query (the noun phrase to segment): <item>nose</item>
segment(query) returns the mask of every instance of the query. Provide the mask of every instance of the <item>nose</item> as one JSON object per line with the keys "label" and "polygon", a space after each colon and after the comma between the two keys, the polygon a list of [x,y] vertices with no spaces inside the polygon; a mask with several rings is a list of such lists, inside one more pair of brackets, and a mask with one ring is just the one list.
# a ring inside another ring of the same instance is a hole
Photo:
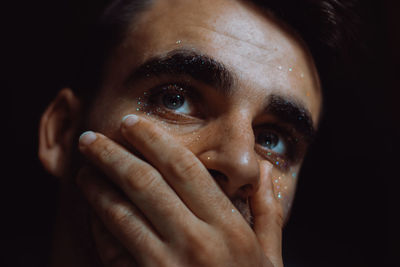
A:
{"label": "nose", "polygon": [[254,194],[257,190],[259,185],[259,164],[254,149],[254,135],[251,123],[244,120],[239,120],[231,118],[215,122],[213,130],[209,130],[208,137],[206,143],[207,148],[198,156],[228,197],[232,198],[236,197],[247,198]]}

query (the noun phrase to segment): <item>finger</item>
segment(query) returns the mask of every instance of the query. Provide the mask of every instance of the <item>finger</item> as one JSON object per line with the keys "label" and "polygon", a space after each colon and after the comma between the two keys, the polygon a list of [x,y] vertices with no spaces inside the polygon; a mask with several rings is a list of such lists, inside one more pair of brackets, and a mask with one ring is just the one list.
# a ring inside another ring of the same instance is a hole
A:
{"label": "finger", "polygon": [[116,238],[108,231],[104,225],[97,216],[93,214],[92,216],[92,234],[95,244],[98,256],[101,260],[102,264],[106,267],[133,267],[137,266],[134,259]]}
{"label": "finger", "polygon": [[210,224],[232,221],[233,217],[243,219],[240,214],[231,212],[234,207],[231,202],[219,187],[208,171],[196,156],[189,150],[176,142],[176,140],[147,119],[133,115],[129,115],[124,117],[121,129],[122,133],[128,142],[143,154],[146,159],[161,172],[164,178],[171,186],[183,201],[196,216]]}
{"label": "finger", "polygon": [[96,177],[89,176],[79,173],[77,181],[84,194],[95,211],[109,231],[118,239],[135,258],[139,264],[154,264],[158,261],[161,261],[165,252],[165,247],[163,243],[152,228],[139,211],[108,184],[104,181]]}
{"label": "finger", "polygon": [[267,256],[275,266],[283,266],[281,253],[283,218],[283,212],[281,206],[275,198],[273,190],[271,174],[272,166],[265,161],[260,161],[260,186],[258,190],[251,200],[251,206],[254,218],[254,230],[257,237]]}
{"label": "finger", "polygon": [[165,239],[169,239],[179,235],[183,227],[190,225],[195,225],[197,219],[184,204],[156,170],[150,165],[127,151],[127,150],[101,134],[90,133],[87,135],[95,135],[89,138],[95,138],[91,143],[84,139],[88,136],[85,136],[81,138],[79,147],[82,153],[104,172],[107,176],[110,179],[124,191],[126,195],[151,223],[155,227],[157,232]]}

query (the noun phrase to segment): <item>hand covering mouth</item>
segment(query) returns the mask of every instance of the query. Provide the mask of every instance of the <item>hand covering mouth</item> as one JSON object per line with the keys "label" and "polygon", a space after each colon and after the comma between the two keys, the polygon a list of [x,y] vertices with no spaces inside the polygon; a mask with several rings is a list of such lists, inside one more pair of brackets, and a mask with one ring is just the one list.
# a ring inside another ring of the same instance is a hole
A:
{"label": "hand covering mouth", "polygon": [[[253,227],[253,218],[252,213],[250,208],[249,199],[248,197],[240,196],[238,194],[234,194],[236,195],[229,197],[232,203],[241,214],[248,224],[252,227]],[[208,171],[215,180],[222,190],[223,188],[223,184],[228,182],[228,177],[221,172],[216,170],[210,169]]]}

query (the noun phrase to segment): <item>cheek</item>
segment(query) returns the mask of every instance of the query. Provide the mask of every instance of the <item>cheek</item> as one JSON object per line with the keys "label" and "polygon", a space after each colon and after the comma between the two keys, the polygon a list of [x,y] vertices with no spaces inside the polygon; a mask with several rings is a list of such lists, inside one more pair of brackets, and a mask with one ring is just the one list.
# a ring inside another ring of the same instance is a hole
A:
{"label": "cheek", "polygon": [[275,197],[280,203],[284,212],[284,215],[286,218],[291,208],[292,202],[294,197],[297,180],[297,176],[299,168],[296,166],[291,168],[287,172],[283,172],[276,168],[273,168],[272,173],[272,180],[274,193]]}
{"label": "cheek", "polygon": [[91,130],[99,132],[114,140],[119,141],[123,139],[120,130],[121,123],[122,119],[125,115],[132,114],[142,115],[138,110],[137,112],[137,107],[128,99],[105,93],[94,102],[87,118],[86,124],[89,130]]}
{"label": "cheek", "polygon": [[111,138],[119,128],[122,114],[122,110],[118,108],[121,105],[117,105],[112,101],[105,101],[104,97],[96,99],[92,105],[92,107],[87,118],[86,124],[90,130],[96,131],[101,133]]}

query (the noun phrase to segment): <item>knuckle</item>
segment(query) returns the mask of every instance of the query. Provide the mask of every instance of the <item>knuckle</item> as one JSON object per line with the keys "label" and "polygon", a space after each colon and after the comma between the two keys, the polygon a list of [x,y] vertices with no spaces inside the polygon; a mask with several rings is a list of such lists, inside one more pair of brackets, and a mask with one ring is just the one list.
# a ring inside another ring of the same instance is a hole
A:
{"label": "knuckle", "polygon": [[204,235],[201,234],[202,231],[194,230],[190,228],[186,228],[188,229],[185,229],[184,243],[186,243],[183,245],[190,244],[194,246],[200,246],[202,241],[202,238],[204,238]]}
{"label": "knuckle", "polygon": [[149,236],[143,228],[143,227],[138,225],[133,227],[132,228],[131,226],[127,232],[127,236],[131,237],[132,239],[133,244],[138,247],[142,246],[148,242],[149,242]]}
{"label": "knuckle", "polygon": [[129,236],[135,245],[140,245],[146,242],[148,236],[141,225],[135,223],[135,218],[129,208],[122,204],[115,204],[105,210],[105,216],[112,224],[117,226],[124,234],[125,236]]}
{"label": "knuckle", "polygon": [[210,259],[214,258],[216,250],[210,248],[214,248],[214,246],[209,244],[207,244],[204,242],[196,242],[191,244],[191,246],[186,249],[185,254],[191,262],[196,263],[200,266],[206,266],[207,263],[210,263]]}
{"label": "knuckle", "polygon": [[247,231],[242,228],[238,227],[231,227],[236,229],[231,229],[228,234],[227,238],[229,245],[230,243],[233,247],[230,249],[234,250],[237,255],[245,255],[255,250],[255,246],[257,245],[257,241],[252,231]]}
{"label": "knuckle", "polygon": [[200,266],[206,266],[206,263],[210,263],[210,260],[215,257],[215,253],[217,252],[216,248],[221,246],[216,245],[219,239],[212,235],[203,231],[188,231],[186,232],[183,244],[184,255],[186,255],[188,260],[192,263],[196,263]]}
{"label": "knuckle", "polygon": [[119,203],[115,203],[104,210],[104,214],[107,219],[113,222],[113,224],[122,225],[126,225],[126,223],[130,220],[132,216],[129,210],[123,204]]}
{"label": "knuckle", "polygon": [[182,155],[179,159],[169,164],[169,167],[171,171],[175,175],[177,179],[181,179],[187,181],[191,179],[193,179],[198,175],[199,171],[198,165],[197,161],[193,160],[192,157],[188,156]]}
{"label": "knuckle", "polygon": [[152,126],[151,128],[150,126],[149,131],[147,131],[146,138],[149,143],[154,143],[158,141],[161,137],[159,133],[159,131],[158,133],[155,129],[154,130]]}
{"label": "knuckle", "polygon": [[153,186],[158,180],[159,176],[158,172],[152,169],[144,167],[143,166],[138,168],[137,166],[131,166],[132,170],[130,171],[126,180],[127,185],[131,190],[136,191],[142,191],[147,190]]}
{"label": "knuckle", "polygon": [[117,205],[107,210],[107,214],[106,216],[113,225],[118,228],[118,232],[124,236],[129,237],[130,241],[135,246],[140,246],[147,242],[148,236],[141,225],[136,223],[136,219],[130,211],[130,210],[122,206]]}
{"label": "knuckle", "polygon": [[106,162],[111,162],[115,161],[115,155],[116,151],[115,147],[111,144],[107,142],[101,147],[101,148],[98,153],[100,159],[101,159]]}

